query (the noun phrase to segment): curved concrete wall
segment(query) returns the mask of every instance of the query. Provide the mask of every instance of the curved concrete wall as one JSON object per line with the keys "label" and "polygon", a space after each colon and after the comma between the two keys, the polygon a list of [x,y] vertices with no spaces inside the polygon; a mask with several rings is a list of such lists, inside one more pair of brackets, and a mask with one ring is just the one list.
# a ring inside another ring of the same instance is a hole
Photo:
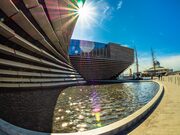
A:
{"label": "curved concrete wall", "polygon": [[71,0],[53,0],[55,1],[47,0],[43,1],[33,0],[1,0],[0,5],[0,19],[1,17],[0,26],[0,76],[1,74],[0,83],[0,87],[7,88],[5,87],[19,88],[38,87],[57,86],[61,86],[79,83],[84,83],[84,80],[71,65],[68,54],[68,48],[70,40],[78,15],[74,10],[78,10],[77,1],[72,2]]}
{"label": "curved concrete wall", "polygon": [[[122,131],[130,127],[139,121],[153,109],[156,104],[160,101],[163,95],[164,91],[163,85],[160,83],[159,82],[160,87],[158,92],[153,98],[153,99],[140,109],[135,112],[127,117],[121,120],[106,126],[97,129],[86,131],[79,133],[59,133],[51,133],[51,135],[99,135],[101,134],[106,135],[110,135],[117,134],[117,133]],[[0,130],[9,134],[18,135],[25,135],[23,134],[32,135],[50,135],[50,133],[48,133],[36,132],[23,129],[12,125],[6,122],[2,121],[0,123]]]}
{"label": "curved concrete wall", "polygon": [[76,10],[79,8],[76,0],[5,0],[0,0],[0,118],[18,126],[29,129],[46,132],[50,132],[51,130],[52,118],[57,97],[63,88],[71,85],[75,85],[85,83],[84,79],[71,65],[68,54],[68,48],[73,30],[78,17]]}

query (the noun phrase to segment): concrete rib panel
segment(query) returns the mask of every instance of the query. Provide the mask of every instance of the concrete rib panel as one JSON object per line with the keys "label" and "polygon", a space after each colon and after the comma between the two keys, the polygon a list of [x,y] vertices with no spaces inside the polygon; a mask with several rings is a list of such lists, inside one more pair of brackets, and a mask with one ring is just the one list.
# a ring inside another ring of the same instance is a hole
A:
{"label": "concrete rib panel", "polygon": [[39,5],[38,0],[23,0],[24,3],[27,8],[31,8],[35,7]]}
{"label": "concrete rib panel", "polygon": [[59,1],[60,17],[62,26],[61,28],[62,34],[64,37],[66,50],[68,51],[68,46],[70,42],[70,38],[72,35],[73,30],[75,26],[75,23],[73,22],[76,22],[78,17],[78,15],[76,11],[78,10],[78,8],[76,4],[71,1],[65,0],[57,0]]}
{"label": "concrete rib panel", "polygon": [[0,83],[0,87],[3,88],[19,88],[19,84],[17,83]]}
{"label": "concrete rib panel", "polygon": [[7,88],[30,88],[45,87],[51,87],[62,86],[66,86],[76,84],[83,84],[87,82],[85,81],[73,81],[71,82],[60,82],[54,83],[56,82],[50,83],[0,83],[0,87]]}
{"label": "concrete rib panel", "polygon": [[5,77],[1,77],[0,80],[0,82],[31,82],[29,78],[11,78]]}
{"label": "concrete rib panel", "polygon": [[20,11],[19,12],[11,17],[12,19],[13,20],[27,33],[36,40],[41,40],[45,38],[43,36],[34,26],[23,13],[24,12]]}
{"label": "concrete rib panel", "polygon": [[[47,9],[50,19],[51,22],[54,30],[55,32],[59,30],[61,26],[61,21],[59,20],[60,16],[60,12],[58,6],[58,1],[56,0],[50,1],[52,0],[45,0],[45,2]],[[64,43],[64,39],[62,35],[61,38],[59,38],[60,43],[64,53],[67,54],[67,52],[65,52],[65,48],[63,47]]]}
{"label": "concrete rib panel", "polygon": [[43,30],[48,37],[54,45],[59,45],[60,47],[59,41],[53,30],[53,28],[52,28],[50,23],[48,19],[42,6],[41,5],[37,5],[39,6],[29,9],[34,18],[39,25]]}
{"label": "concrete rib panel", "polygon": [[[38,31],[28,19],[23,13],[24,12],[20,11],[16,10],[18,11],[11,16],[11,17],[23,30],[36,40],[40,41],[44,39],[43,35]],[[55,43],[56,48],[61,52],[62,51],[62,47],[61,49],[60,46],[57,40]],[[11,2],[7,2],[6,6],[7,5],[13,5],[14,9],[15,7],[15,5]],[[4,8],[4,12],[8,15],[6,12],[7,8]],[[56,39],[58,38],[53,38]]]}
{"label": "concrete rib panel", "polygon": [[38,41],[42,44],[49,50],[57,56],[55,57],[57,57],[61,60],[65,62],[67,62],[67,61],[60,53],[56,51],[57,50],[53,48],[47,41],[43,39],[44,40]]}
{"label": "concrete rib panel", "polygon": [[10,17],[19,12],[19,11],[16,7],[11,0],[1,0],[0,6],[0,10],[1,8],[7,15],[8,16]]}
{"label": "concrete rib panel", "polygon": [[0,59],[0,64],[3,65],[15,67],[23,68],[33,70],[43,71],[48,72],[62,73],[73,74],[77,74],[79,73],[67,71],[61,70],[50,68],[43,67],[39,66],[32,65],[19,62],[17,62],[9,60],[4,59]]}
{"label": "concrete rib panel", "polygon": [[61,69],[72,71],[74,70],[67,68],[63,66],[58,65],[51,62],[49,62],[45,60],[29,55],[19,51],[13,49],[8,47],[1,44],[0,45],[0,52],[4,54],[10,55],[20,58],[34,62],[38,62],[37,63],[46,65],[55,67]]}
{"label": "concrete rib panel", "polygon": [[[55,1],[47,0],[44,1],[45,6],[37,0],[22,0],[23,4],[19,3],[21,1],[18,1],[19,6],[14,1],[10,0],[1,0],[0,5],[1,10],[10,18],[11,18],[14,25],[18,25],[19,30],[23,31],[32,37],[27,40],[22,36],[20,32],[16,32],[16,28],[7,26],[6,22],[0,22],[0,33],[4,39],[9,40],[8,45],[4,42],[0,45],[0,54],[3,58],[0,58],[0,64],[4,68],[0,68],[0,74],[2,77],[0,81],[5,83],[0,86],[7,87],[38,87],[47,86],[42,82],[57,81],[64,81],[67,83],[50,83],[46,85],[49,86],[68,85],[80,83],[84,83],[83,78],[76,71],[72,66],[69,59],[68,52],[68,48],[71,35],[75,25],[76,19],[67,25],[65,22],[69,22],[71,20],[71,16],[68,16],[71,7],[68,7],[71,1],[67,0],[53,0]],[[19,82],[19,84],[12,83],[8,86],[8,81],[13,82]],[[42,46],[39,46],[35,43],[38,41]],[[29,81],[28,77],[35,77]],[[21,82],[30,82],[26,84],[21,84]],[[34,19],[37,24],[35,25],[32,19]],[[29,11],[27,14],[25,13],[28,9]],[[5,56],[11,56],[6,59]],[[43,30],[44,31],[39,31],[39,28]],[[14,59],[10,60],[13,55]],[[41,82],[43,83],[35,83],[37,82]],[[32,52],[32,55],[29,54]],[[76,6],[78,5],[74,3]],[[29,40],[33,40],[32,42]],[[32,85],[29,83],[33,83]],[[27,53],[25,52],[30,51]],[[47,7],[47,9],[44,8]],[[15,43],[15,45],[12,44]]]}
{"label": "concrete rib panel", "polygon": [[5,37],[9,39],[10,38],[14,36],[15,36],[15,35],[14,31],[1,22],[0,23],[0,34]]}
{"label": "concrete rib panel", "polygon": [[[7,36],[5,37],[10,38],[9,40],[23,47],[24,48],[25,48],[31,51],[44,56],[45,57],[46,57],[63,65],[65,64],[67,67],[67,64],[66,64],[61,61],[57,59],[53,56],[41,49],[40,49],[32,44],[26,40],[22,38],[16,34],[14,34],[12,30],[6,26],[7,27],[3,27],[6,25],[0,25],[0,31],[2,31],[2,33],[0,33],[1,34],[3,34],[3,36]],[[2,24],[1,22],[0,24]],[[14,36],[11,36],[12,35]]]}
{"label": "concrete rib panel", "polygon": [[50,78],[79,78],[84,79],[79,75],[74,75],[62,74],[54,73],[56,74],[48,73],[44,73],[40,72],[42,73],[36,72],[19,71],[7,70],[0,69],[0,74],[3,75],[15,76],[28,77],[28,76],[35,77]]}

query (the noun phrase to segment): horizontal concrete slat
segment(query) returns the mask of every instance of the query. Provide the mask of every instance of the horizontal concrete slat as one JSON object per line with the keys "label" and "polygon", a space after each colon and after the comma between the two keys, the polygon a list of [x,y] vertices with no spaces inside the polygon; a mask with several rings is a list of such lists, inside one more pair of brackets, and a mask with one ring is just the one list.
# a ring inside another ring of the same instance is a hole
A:
{"label": "horizontal concrete slat", "polygon": [[16,67],[30,69],[34,70],[47,71],[48,73],[49,69],[47,68],[37,66],[29,65],[31,64],[26,64],[19,62],[12,61],[10,60],[0,59],[0,64],[8,66]]}
{"label": "horizontal concrete slat", "polygon": [[37,78],[39,79],[35,78],[30,79],[31,81],[32,82],[63,82],[65,80],[63,79],[50,79],[44,78],[46,79],[41,79]]}
{"label": "horizontal concrete slat", "polygon": [[25,48],[36,53],[44,56],[49,58],[50,59],[59,63],[66,66],[70,67],[72,67],[67,64],[57,59],[48,53],[43,50],[43,51],[29,42],[18,35],[14,33],[14,31],[4,24],[0,22],[0,33],[1,31],[0,35],[1,34],[7,38],[10,38],[10,42],[11,41],[19,45],[20,45]]}
{"label": "horizontal concrete slat", "polygon": [[[21,11],[19,13],[14,16],[13,15],[14,20],[18,22],[20,26],[21,27],[25,27],[27,31],[25,32],[32,32],[28,34],[34,35],[35,35],[36,39],[36,40],[40,40],[47,49],[54,53],[54,51],[56,55],[57,54],[52,47],[47,46],[47,40],[45,43],[44,38],[37,30],[33,31],[32,29],[36,29],[35,28],[27,19]],[[30,46],[34,48],[32,50],[36,52],[37,54],[37,49],[36,47],[36,51],[34,50],[35,48],[35,46],[31,45],[32,44],[22,38],[16,34],[15,35],[14,31],[1,22],[0,23],[0,29],[1,35],[5,36],[7,38],[11,38],[10,40],[15,42],[16,43],[20,45],[22,44],[27,48],[25,49],[30,49],[29,45]],[[66,59],[60,55],[58,53],[58,57],[60,57],[62,61],[66,62]],[[20,22],[24,22],[24,23],[26,22],[30,24],[27,24],[21,25]],[[27,25],[31,25],[32,28],[31,29],[26,26]],[[66,64],[62,62],[61,62],[61,64]],[[28,47],[27,45],[25,46],[25,44],[28,44]],[[38,34],[39,36],[39,37],[37,36]],[[23,20],[25,19],[26,21]],[[18,21],[21,20],[23,21]],[[24,42],[19,42],[22,41]],[[34,31],[34,34],[33,33]],[[67,64],[66,65],[67,67]]]}
{"label": "horizontal concrete slat", "polygon": [[[66,80],[63,78],[54,78],[56,79],[52,78],[48,79],[50,78],[16,78],[12,77],[14,78],[6,77],[1,77],[0,80],[0,82],[31,82],[35,83],[42,82],[63,82]],[[71,78],[68,80],[72,80],[71,81],[75,79]]]}
{"label": "horizontal concrete slat", "polygon": [[0,45],[0,52],[6,54],[11,55],[15,53],[14,50],[14,49],[8,47],[1,44]]}
{"label": "horizontal concrete slat", "polygon": [[0,23],[0,35],[1,35],[9,39],[10,38],[14,36],[15,36],[15,35],[14,31],[1,22]]}
{"label": "horizontal concrete slat", "polygon": [[42,40],[44,37],[43,36],[34,26],[23,13],[24,12],[20,11],[18,13],[11,17],[23,30],[36,40]]}
{"label": "horizontal concrete slat", "polygon": [[[61,61],[48,53],[45,51],[41,49],[41,54],[42,52],[43,56],[45,56],[54,61],[64,65],[68,65],[66,64],[65,64]],[[67,67],[72,67],[70,65]]]}
{"label": "horizontal concrete slat", "polygon": [[66,70],[73,71],[73,69],[66,68],[66,67],[55,64],[51,62],[49,62],[45,60],[41,59],[41,62],[44,64],[56,67],[57,68]]}
{"label": "horizontal concrete slat", "polygon": [[16,71],[18,76],[29,76],[33,77],[33,76],[37,77],[41,77],[41,73],[30,72]]}
{"label": "horizontal concrete slat", "polygon": [[31,82],[29,78],[13,78],[5,77],[1,77],[0,80],[0,82]]}
{"label": "horizontal concrete slat", "polygon": [[62,73],[73,74],[77,74],[79,73],[66,71],[56,69],[48,68],[37,66],[32,65],[28,64],[26,64],[19,62],[9,61],[11,60],[0,59],[0,64],[8,66],[16,67],[28,69],[33,70],[43,71],[50,72]]}
{"label": "horizontal concrete slat", "polygon": [[38,54],[42,53],[41,52],[41,49],[38,48],[26,40],[19,36],[20,35],[15,34],[15,36],[9,39],[11,41],[21,46],[22,47],[27,49]]}
{"label": "horizontal concrete slat", "polygon": [[65,82],[51,83],[0,83],[0,87],[9,88],[29,88],[44,87],[51,87],[60,86],[64,86],[78,84],[83,84],[87,82],[85,81],[75,81],[73,82]]}
{"label": "horizontal concrete slat", "polygon": [[17,71],[7,70],[0,69],[0,74],[3,75],[16,75],[14,76],[18,75],[18,72]]}
{"label": "horizontal concrete slat", "polygon": [[55,49],[44,39],[39,41],[42,45],[43,45],[50,51],[55,55],[57,56],[55,57],[57,57],[64,62],[66,62],[62,64],[66,65],[65,64],[67,65],[65,66],[68,66],[67,61],[60,53],[55,50],[57,49]]}
{"label": "horizontal concrete slat", "polygon": [[35,62],[42,63],[41,61],[42,60],[38,58],[27,54],[23,53],[19,51],[15,50],[15,56],[16,56],[23,59]]}
{"label": "horizontal concrete slat", "polygon": [[19,11],[16,7],[11,0],[1,0],[0,9],[1,9],[8,15],[6,16],[11,16],[15,14]]}
{"label": "horizontal concrete slat", "polygon": [[19,88],[19,84],[17,83],[0,83],[0,87],[9,88]]}
{"label": "horizontal concrete slat", "polygon": [[54,77],[67,78],[72,78],[76,77],[77,78],[81,78],[81,76],[79,75],[75,75],[63,74],[59,74],[55,73],[57,74],[44,73],[30,72],[20,71],[6,70],[0,69],[0,73],[1,75],[5,75],[20,76],[24,76],[39,77],[50,77],[54,78],[52,77],[56,78]]}
{"label": "horizontal concrete slat", "polygon": [[41,73],[42,77],[64,77],[64,78],[68,77],[72,78],[75,77],[80,78],[81,76],[79,74],[75,75],[63,74],[59,75],[61,74],[52,74],[42,73],[42,75]]}
{"label": "horizontal concrete slat", "polygon": [[82,78],[65,78],[65,81],[78,80],[85,80]]}
{"label": "horizontal concrete slat", "polygon": [[20,83],[19,86],[19,88],[24,88],[31,87],[29,88],[41,87],[42,86],[41,83]]}
{"label": "horizontal concrete slat", "polygon": [[39,5],[38,0],[23,0],[24,3],[27,8],[31,8],[35,7]]}
{"label": "horizontal concrete slat", "polygon": [[30,84],[30,83],[34,84],[41,83],[59,83],[60,85],[60,82],[63,86],[63,84],[65,85],[71,83],[75,83],[73,82],[69,82],[72,81],[76,81],[81,79],[69,79],[67,83],[67,80],[65,83],[64,79],[31,79],[27,78],[29,79],[23,78],[0,78],[0,83],[17,83],[21,85],[27,83],[25,84]]}
{"label": "horizontal concrete slat", "polygon": [[42,87],[53,86],[62,86],[65,85],[63,86],[67,85],[71,85],[79,83],[77,81],[75,82],[68,82],[54,83],[42,83]]}
{"label": "horizontal concrete slat", "polygon": [[56,69],[49,68],[50,71],[53,72],[57,72],[70,74],[72,73],[73,74],[77,74],[79,73],[75,72],[64,71]]}
{"label": "horizontal concrete slat", "polygon": [[45,60],[29,55],[19,51],[13,49],[4,45],[0,44],[0,52],[5,54],[14,56],[20,58],[34,62],[36,62],[40,64],[48,65],[49,66],[53,66],[60,69],[66,69],[64,70],[74,71],[71,69],[67,68],[63,66],[58,65],[51,62],[49,62]]}

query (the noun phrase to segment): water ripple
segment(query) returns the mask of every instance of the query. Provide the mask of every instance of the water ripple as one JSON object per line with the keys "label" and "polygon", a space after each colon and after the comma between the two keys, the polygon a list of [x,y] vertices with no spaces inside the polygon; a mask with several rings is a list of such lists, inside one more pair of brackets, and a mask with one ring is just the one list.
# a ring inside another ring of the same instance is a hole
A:
{"label": "water ripple", "polygon": [[53,132],[60,133],[81,132],[83,131],[101,127],[110,124],[123,118],[131,114],[149,102],[154,96],[157,92],[159,85],[153,82],[142,82],[138,83],[129,83],[115,84],[101,85],[81,86],[77,86],[68,88],[64,90],[59,96],[54,113],[53,124]]}

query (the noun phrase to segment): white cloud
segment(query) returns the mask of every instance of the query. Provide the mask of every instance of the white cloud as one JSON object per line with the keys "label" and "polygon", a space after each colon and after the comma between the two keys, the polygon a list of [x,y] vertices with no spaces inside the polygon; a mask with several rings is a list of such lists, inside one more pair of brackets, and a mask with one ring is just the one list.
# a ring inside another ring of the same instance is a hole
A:
{"label": "white cloud", "polygon": [[101,25],[104,21],[105,20],[111,20],[113,17],[113,13],[114,9],[107,1],[103,0],[99,0],[96,5],[97,7],[98,5],[98,10],[97,11],[99,16],[100,22]]}
{"label": "white cloud", "polygon": [[121,9],[123,2],[124,1],[120,0],[118,3],[117,8],[117,10]]}

